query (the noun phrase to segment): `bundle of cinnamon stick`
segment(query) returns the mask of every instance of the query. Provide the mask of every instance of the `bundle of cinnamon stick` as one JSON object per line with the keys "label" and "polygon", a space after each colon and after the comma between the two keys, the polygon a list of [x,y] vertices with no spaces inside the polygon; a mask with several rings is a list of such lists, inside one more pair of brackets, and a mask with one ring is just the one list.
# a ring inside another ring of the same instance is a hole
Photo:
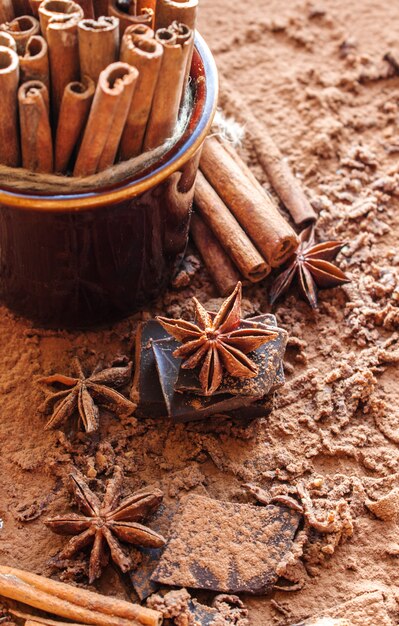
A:
{"label": "bundle of cinnamon stick", "polygon": [[0,112],[0,165],[25,168],[35,172],[66,174],[83,177],[103,171],[119,160],[128,160],[162,145],[173,136],[187,89],[194,45],[194,34],[198,0],[79,0],[0,0],[0,92],[4,98]]}

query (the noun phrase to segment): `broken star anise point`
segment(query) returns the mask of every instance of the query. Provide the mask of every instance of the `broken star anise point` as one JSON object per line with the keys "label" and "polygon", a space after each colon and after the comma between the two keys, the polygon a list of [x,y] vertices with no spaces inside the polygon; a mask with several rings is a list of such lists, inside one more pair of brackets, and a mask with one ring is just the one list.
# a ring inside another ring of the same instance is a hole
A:
{"label": "broken star anise point", "polygon": [[258,373],[258,365],[247,355],[268,342],[276,338],[277,334],[274,329],[263,326],[248,328],[242,327],[241,311],[242,297],[242,284],[238,283],[233,293],[225,300],[217,314],[213,316],[194,298],[196,317],[195,322],[190,322],[180,319],[156,318],[165,330],[183,345],[176,350],[173,356],[183,359],[181,367],[185,369],[193,369],[201,365],[199,376],[200,383],[205,394],[209,396],[215,393],[222,383],[223,377],[225,371],[233,377],[246,378],[255,378]]}
{"label": "broken star anise point", "polygon": [[102,501],[89,487],[82,475],[76,469],[70,473],[70,484],[73,496],[82,515],[74,513],[58,516],[45,520],[46,526],[56,533],[63,535],[72,535],[72,537],[57,557],[62,560],[71,558],[89,546],[91,550],[89,565],[89,579],[91,583],[100,576],[104,567],[108,564],[109,558],[125,573],[132,569],[133,561],[123,548],[121,542],[148,548],[161,548],[166,542],[162,536],[141,523],[159,508],[163,498],[163,492],[157,489],[143,490],[121,499],[123,484],[123,473],[120,467],[115,466],[113,478],[108,481],[104,497]]}
{"label": "broken star anise point", "polygon": [[94,369],[91,375],[86,376],[78,359],[74,358],[72,363],[74,372],[72,376],[57,374],[40,378],[38,383],[55,387],[66,387],[48,396],[41,408],[43,413],[53,413],[46,425],[46,429],[57,428],[77,411],[84,428],[87,433],[95,432],[99,427],[99,405],[122,417],[126,417],[132,414],[136,408],[134,404],[113,387],[123,387],[130,381],[131,373],[131,364],[111,367],[104,369],[99,365]]}
{"label": "broken star anise point", "polygon": [[270,296],[271,304],[274,304],[277,299],[287,291],[295,278],[297,278],[299,290],[313,309],[318,309],[318,289],[331,288],[351,282],[341,269],[332,263],[345,245],[342,241],[329,241],[316,244],[314,234],[314,227],[310,226],[299,235],[300,241],[299,247],[287,263],[287,267],[276,279],[271,289]]}

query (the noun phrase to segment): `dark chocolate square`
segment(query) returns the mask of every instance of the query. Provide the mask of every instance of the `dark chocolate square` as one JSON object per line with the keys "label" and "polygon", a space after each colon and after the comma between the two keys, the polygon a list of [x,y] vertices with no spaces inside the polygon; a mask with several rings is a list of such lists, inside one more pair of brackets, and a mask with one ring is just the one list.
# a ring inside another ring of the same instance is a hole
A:
{"label": "dark chocolate square", "polygon": [[276,571],[279,565],[291,550],[300,519],[300,514],[280,505],[271,505],[263,507],[219,501],[205,497],[192,495],[184,499],[175,518],[175,530],[152,577],[153,581],[167,585],[203,589],[228,593],[242,593],[261,594],[271,590],[278,578]]}

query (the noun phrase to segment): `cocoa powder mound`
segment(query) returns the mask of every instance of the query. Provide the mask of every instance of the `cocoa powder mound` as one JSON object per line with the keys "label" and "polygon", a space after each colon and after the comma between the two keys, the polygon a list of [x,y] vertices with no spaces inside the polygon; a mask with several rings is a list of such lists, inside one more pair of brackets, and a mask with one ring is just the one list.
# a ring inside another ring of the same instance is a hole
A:
{"label": "cocoa powder mound", "polygon": [[[319,540],[298,550],[294,565],[300,563],[305,584],[296,594],[277,590],[261,598],[244,597],[251,626],[291,626],[322,614],[360,624],[370,623],[391,626],[399,620],[397,574],[399,547],[396,515],[378,515],[378,504],[367,508],[364,503],[390,501],[399,481],[398,387],[397,383],[399,310],[399,190],[398,149],[399,79],[383,58],[389,50],[399,58],[399,6],[387,0],[317,0],[259,0],[247,9],[236,9],[226,0],[201,0],[199,28],[214,52],[223,85],[225,78],[270,132],[307,192],[319,217],[317,231],[318,240],[342,239],[348,242],[337,261],[353,282],[341,289],[320,292],[320,310],[313,312],[291,292],[275,307],[279,325],[291,334],[285,364],[287,386],[277,394],[276,409],[269,418],[248,425],[213,419],[187,426],[152,420],[121,420],[103,412],[100,433],[92,438],[74,431],[72,423],[63,431],[43,431],[45,419],[38,410],[43,397],[34,379],[56,371],[68,371],[74,354],[90,365],[132,353],[136,324],[156,314],[192,318],[192,295],[215,311],[221,302],[204,268],[186,274],[151,309],[109,328],[82,333],[42,331],[0,307],[0,387],[1,393],[0,450],[0,563],[50,575],[51,561],[66,541],[45,529],[43,517],[63,513],[70,505],[65,476],[73,463],[90,479],[93,489],[100,491],[116,460],[126,474],[126,492],[151,484],[161,485],[166,492],[165,506],[176,506],[181,496],[192,492],[235,503],[255,503],[241,484],[251,482],[269,490],[293,486],[301,479],[341,476],[353,521],[353,537],[331,549],[331,540]],[[267,286],[261,285],[244,289],[246,317],[269,311]],[[102,592],[130,598],[132,591],[110,567],[96,586]],[[246,138],[239,152],[268,190],[269,186],[251,139]],[[86,586],[87,555],[81,554],[77,563],[66,564],[62,575]],[[378,599],[364,606],[360,600],[366,592]],[[198,264],[196,251],[191,247],[192,259]],[[344,605],[345,616],[333,608]],[[212,593],[201,599],[211,604]],[[224,111],[234,117],[234,109]]]}

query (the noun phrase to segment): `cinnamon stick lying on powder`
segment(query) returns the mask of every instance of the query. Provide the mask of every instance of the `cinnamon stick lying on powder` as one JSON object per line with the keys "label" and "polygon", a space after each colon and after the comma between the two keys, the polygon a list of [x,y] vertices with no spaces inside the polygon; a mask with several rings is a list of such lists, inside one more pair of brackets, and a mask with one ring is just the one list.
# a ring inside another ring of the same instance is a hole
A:
{"label": "cinnamon stick lying on powder", "polygon": [[122,11],[118,6],[117,0],[109,0],[109,7],[108,11],[109,15],[116,17],[120,20],[120,33],[122,37],[126,29],[130,26],[137,24],[144,24],[152,28],[153,22],[153,10],[145,8],[139,14]]}
{"label": "cinnamon stick lying on powder", "polygon": [[[65,88],[70,83],[80,80],[79,48],[78,39],[78,22],[82,19],[83,13],[79,5],[72,3],[76,8],[65,14],[60,13],[51,17],[47,24],[47,40],[49,52],[49,56],[51,83],[51,97],[52,118],[55,124],[58,122],[58,116]],[[40,15],[42,11],[42,5],[39,10]]]}
{"label": "cinnamon stick lying on powder", "polygon": [[49,70],[48,47],[46,40],[42,36],[36,35],[29,39],[26,46],[25,53],[20,59],[21,82],[25,82],[33,80],[38,80],[44,83],[49,90]]}
{"label": "cinnamon stick lying on powder", "polygon": [[163,28],[167,28],[175,21],[186,24],[190,28],[194,30],[196,27],[198,4],[198,0],[158,0],[157,4],[155,22],[155,29]]}
{"label": "cinnamon stick lying on powder", "polygon": [[121,142],[121,160],[127,160],[141,153],[148,120],[161,66],[163,53],[163,46],[154,39],[135,35],[138,26],[126,28],[121,47],[121,61],[128,63],[136,67],[139,72],[139,76]]}
{"label": "cinnamon stick lying on powder", "polygon": [[6,47],[11,49],[16,52],[17,48],[16,43],[14,39],[9,33],[0,31],[0,46]]}
{"label": "cinnamon stick lying on powder", "polygon": [[55,172],[60,173],[66,173],[73,153],[84,130],[89,114],[95,91],[95,83],[90,78],[86,77],[80,82],[75,82],[71,83],[66,87],[61,105],[55,145]]}
{"label": "cinnamon stick lying on powder", "polygon": [[261,188],[253,183],[253,175],[243,161],[239,162],[231,156],[222,144],[214,136],[205,141],[200,164],[201,170],[209,182],[235,217],[266,261],[273,267],[278,267],[294,252],[298,245],[298,238],[292,228],[280,213],[272,200]]}
{"label": "cinnamon stick lying on powder", "polygon": [[258,282],[265,278],[271,271],[270,265],[266,263],[240,225],[216,192],[204,177],[202,173],[198,172],[195,188],[195,203],[197,211],[201,217],[208,225],[219,242],[244,277],[252,282]]}
{"label": "cinnamon stick lying on powder", "polygon": [[316,220],[317,216],[304,192],[300,183],[293,173],[265,126],[258,121],[248,106],[230,85],[225,83],[220,95],[220,101],[225,111],[238,119],[244,126],[257,155],[257,159],[267,175],[270,182],[280,199],[290,213],[296,225],[303,225]]}
{"label": "cinnamon stick lying on powder", "polygon": [[178,118],[186,72],[187,62],[190,51],[190,45],[189,40],[181,44],[177,42],[177,35],[168,29],[161,29],[156,32],[156,40],[163,45],[164,50],[158,79],[155,91],[143,146],[144,150],[150,150],[156,148],[173,136]]}
{"label": "cinnamon stick lying on powder", "polygon": [[12,0],[3,0],[0,4],[0,24],[7,22],[9,22],[13,20],[15,16],[13,3]]}
{"label": "cinnamon stick lying on powder", "polygon": [[100,73],[109,65],[118,59],[119,51],[119,22],[118,18],[110,16],[106,17],[102,16],[96,20],[92,19],[81,20],[78,25],[79,52],[81,77],[88,76],[97,84]]}
{"label": "cinnamon stick lying on powder", "polygon": [[135,86],[138,76],[138,70],[125,63],[120,62],[109,65],[100,75],[90,114],[74,169],[74,176],[87,176],[101,171],[114,163],[124,126],[128,115]]}
{"label": "cinnamon stick lying on powder", "polygon": [[32,16],[22,16],[16,18],[10,22],[0,26],[0,30],[7,32],[14,38],[17,46],[17,51],[20,56],[24,54],[26,45],[31,36],[39,34],[40,30],[39,21]]}
{"label": "cinnamon stick lying on powder", "polygon": [[18,93],[20,125],[21,135],[22,159],[23,167],[33,172],[48,173],[53,172],[53,152],[52,135],[49,114],[49,96],[47,88],[44,84],[38,81],[29,81],[21,86]]}
{"label": "cinnamon stick lying on powder", "polygon": [[191,217],[190,233],[197,249],[201,255],[202,259],[220,294],[224,296],[232,292],[240,279],[240,276],[229,257],[224,250],[212,232],[199,216],[195,214]]}
{"label": "cinnamon stick lying on powder", "polygon": [[19,79],[19,59],[17,53],[8,47],[0,46],[0,92],[1,96],[0,119],[0,164],[15,167],[19,165],[20,159],[17,98]]}
{"label": "cinnamon stick lying on powder", "polygon": [[[160,626],[162,622],[162,615],[157,611],[113,597],[105,596],[95,592],[89,591],[14,568],[0,566],[0,596],[23,603],[28,606],[66,619],[70,621],[93,626]],[[22,618],[25,614],[12,606],[10,612]],[[34,616],[28,616],[24,619],[35,619]],[[44,623],[52,621],[43,617]],[[38,617],[37,621],[42,622],[42,618]]]}

